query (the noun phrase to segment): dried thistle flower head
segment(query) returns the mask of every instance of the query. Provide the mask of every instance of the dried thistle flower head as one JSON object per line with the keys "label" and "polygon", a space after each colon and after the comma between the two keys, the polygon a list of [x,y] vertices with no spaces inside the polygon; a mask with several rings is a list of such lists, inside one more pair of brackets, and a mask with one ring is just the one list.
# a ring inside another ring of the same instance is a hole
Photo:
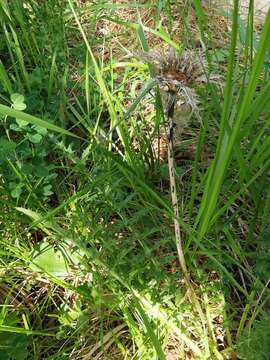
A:
{"label": "dried thistle flower head", "polygon": [[198,98],[193,86],[197,83],[207,82],[207,78],[205,74],[207,70],[207,66],[203,54],[197,54],[191,50],[185,50],[178,54],[175,49],[171,48],[167,51],[161,50],[153,50],[149,52],[142,52],[139,56],[143,61],[152,63],[154,65],[156,72],[156,79],[160,88],[164,109],[168,108],[172,93],[175,93],[175,102],[174,121],[176,125],[176,132],[181,132],[182,130],[187,124],[193,112],[198,112]]}

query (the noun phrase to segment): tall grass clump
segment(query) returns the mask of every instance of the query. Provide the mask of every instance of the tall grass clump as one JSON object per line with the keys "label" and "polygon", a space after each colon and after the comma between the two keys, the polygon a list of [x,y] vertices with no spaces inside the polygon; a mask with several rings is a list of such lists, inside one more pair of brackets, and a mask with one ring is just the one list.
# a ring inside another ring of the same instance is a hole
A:
{"label": "tall grass clump", "polygon": [[[3,0],[0,5],[0,166],[0,230],[1,254],[0,277],[0,359],[207,359],[266,358],[268,354],[266,320],[269,316],[269,210],[270,206],[269,167],[269,50],[270,12],[261,27],[256,27],[253,18],[253,1],[250,1],[248,17],[244,18],[236,0],[230,13],[221,15],[199,2],[121,2],[67,1]],[[203,52],[205,59],[202,63],[204,81],[189,81],[196,98],[196,110],[173,143],[175,188],[178,210],[171,206],[169,168],[166,161],[168,132],[166,105],[162,99],[163,84],[157,79],[151,54],[164,51],[173,47],[176,58],[190,51],[197,62]],[[173,222],[177,222],[181,230],[181,243],[188,274],[188,285],[177,255]]]}

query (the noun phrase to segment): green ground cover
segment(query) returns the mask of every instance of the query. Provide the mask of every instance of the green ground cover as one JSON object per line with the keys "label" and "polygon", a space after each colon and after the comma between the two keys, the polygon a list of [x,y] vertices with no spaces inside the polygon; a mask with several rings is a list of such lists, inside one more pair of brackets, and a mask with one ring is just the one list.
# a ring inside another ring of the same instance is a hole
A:
{"label": "green ground cover", "polygon": [[[35,359],[136,359],[140,360],[165,359],[269,359],[270,237],[269,228],[270,196],[269,77],[270,13],[261,27],[254,26],[252,0],[247,19],[240,17],[237,0],[232,11],[221,14],[197,1],[159,1],[25,0],[1,0],[0,5],[0,223],[0,359],[14,360]],[[195,114],[175,144],[176,175],[183,246],[192,289],[186,285],[179,263],[176,249],[166,150],[163,145],[166,122],[155,82],[153,64],[140,61],[140,51],[169,48],[180,52],[190,49],[200,58],[203,52],[207,64],[205,76],[209,81],[191,84],[198,95],[199,116]]]}

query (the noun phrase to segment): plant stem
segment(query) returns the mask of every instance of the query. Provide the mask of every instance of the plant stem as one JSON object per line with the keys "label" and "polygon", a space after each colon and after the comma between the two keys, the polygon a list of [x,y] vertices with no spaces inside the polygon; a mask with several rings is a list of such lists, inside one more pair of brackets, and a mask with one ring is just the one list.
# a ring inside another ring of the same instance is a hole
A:
{"label": "plant stem", "polygon": [[186,280],[189,282],[189,275],[187,270],[186,263],[183,250],[181,234],[180,226],[179,221],[179,213],[178,200],[176,188],[175,171],[174,155],[173,148],[173,134],[174,126],[173,117],[175,101],[175,94],[171,92],[172,101],[169,101],[167,112],[169,126],[168,143],[168,163],[169,171],[170,185],[172,204],[174,212],[174,222],[175,236],[177,251],[181,269],[183,272]]}
{"label": "plant stem", "polygon": [[[190,279],[190,276],[187,269],[185,258],[183,250],[181,232],[179,220],[179,213],[178,200],[176,188],[175,172],[175,167],[173,145],[173,136],[175,124],[173,120],[175,101],[175,92],[170,92],[170,98],[168,103],[167,112],[168,123],[169,127],[168,142],[168,161],[170,184],[171,196],[173,209],[174,213],[174,221],[175,237],[178,256],[179,261],[181,270],[183,271],[185,282],[189,291],[188,290],[188,295],[189,299],[194,306],[197,311],[203,325],[206,321],[205,316],[202,309],[201,305],[198,300]],[[204,327],[205,334],[208,330]]]}

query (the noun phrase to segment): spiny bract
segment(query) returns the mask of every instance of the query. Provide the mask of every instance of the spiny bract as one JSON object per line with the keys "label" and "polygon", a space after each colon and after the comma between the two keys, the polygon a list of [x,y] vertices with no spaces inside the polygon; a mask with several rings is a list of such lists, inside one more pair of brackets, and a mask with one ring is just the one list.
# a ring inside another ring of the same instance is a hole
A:
{"label": "spiny bract", "polygon": [[176,52],[176,50],[171,47],[168,51],[157,49],[140,53],[139,56],[142,61],[149,62],[154,65],[156,73],[156,80],[160,88],[163,105],[164,109],[167,110],[171,97],[171,93],[175,93],[175,100],[174,121],[176,125],[176,132],[179,133],[187,124],[193,112],[198,112],[198,98],[195,89],[193,88],[194,84],[208,81],[206,75],[207,71],[207,66],[203,54],[198,52],[198,54],[191,50],[184,50],[180,53]]}

